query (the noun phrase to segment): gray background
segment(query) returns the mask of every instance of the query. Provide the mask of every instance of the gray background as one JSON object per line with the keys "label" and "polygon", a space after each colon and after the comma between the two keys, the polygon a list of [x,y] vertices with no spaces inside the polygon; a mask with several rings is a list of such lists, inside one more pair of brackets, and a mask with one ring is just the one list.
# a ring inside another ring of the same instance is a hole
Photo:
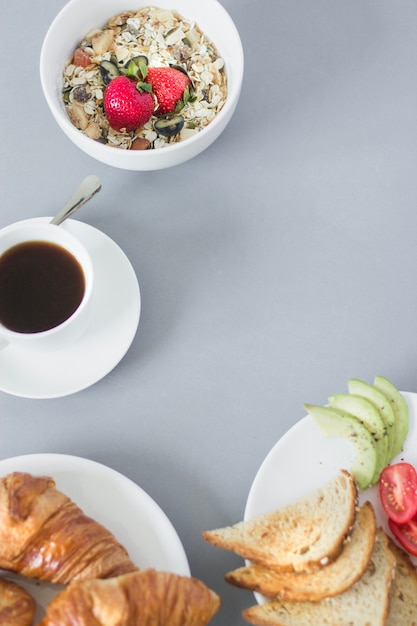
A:
{"label": "gray background", "polygon": [[[27,453],[56,452],[80,455],[104,463],[133,479],[158,502],[175,526],[187,552],[192,572],[222,594],[223,608],[212,624],[242,624],[240,609],[253,603],[252,594],[228,587],[223,581],[224,572],[242,563],[237,557],[209,546],[200,537],[200,531],[240,520],[249,489],[262,460],[281,435],[304,415],[303,402],[325,403],[328,393],[345,390],[349,376],[372,380],[375,373],[390,377],[400,389],[417,392],[417,190],[416,186],[417,152],[417,9],[415,1],[353,0],[222,0],[241,33],[245,54],[245,79],[238,109],[222,137],[193,161],[162,172],[136,173],[113,169],[84,155],[66,139],[50,115],[40,87],[38,64],[42,38],[65,0],[2,2],[0,23],[2,67],[0,106],[1,227],[24,218],[55,213],[86,174],[95,173],[104,181],[101,195],[76,215],[112,237],[126,253],[137,272],[142,294],[142,312],[138,333],[126,357],[106,378],[79,394],[53,400],[29,400],[0,393],[0,459]],[[277,488],[292,476],[277,476]]]}

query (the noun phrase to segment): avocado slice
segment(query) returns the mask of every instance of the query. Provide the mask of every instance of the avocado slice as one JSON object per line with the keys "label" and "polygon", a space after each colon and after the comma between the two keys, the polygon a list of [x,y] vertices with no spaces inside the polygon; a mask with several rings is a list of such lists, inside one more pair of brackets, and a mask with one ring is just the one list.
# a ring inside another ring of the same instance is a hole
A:
{"label": "avocado slice", "polygon": [[338,409],[356,417],[365,426],[372,436],[375,442],[377,460],[375,474],[372,480],[373,483],[378,482],[380,473],[387,463],[388,442],[387,431],[384,420],[375,405],[365,398],[361,396],[341,393],[332,395],[328,399],[331,407]]}
{"label": "avocado slice", "polygon": [[327,407],[305,404],[304,406],[306,410],[323,432],[330,437],[334,436],[344,437],[350,440],[353,444],[355,448],[355,458],[352,466],[350,470],[355,479],[360,489],[365,489],[372,483],[375,473],[377,458],[375,442],[368,430],[357,418],[343,411],[331,407]]}
{"label": "avocado slice", "polygon": [[386,396],[374,386],[356,378],[348,380],[348,389],[350,394],[364,397],[377,407],[387,428],[388,449],[387,452],[387,464],[392,459],[395,440],[395,415],[392,407]]}
{"label": "avocado slice", "polygon": [[386,378],[382,376],[376,376],[374,380],[374,387],[386,396],[392,407],[395,418],[395,434],[391,460],[395,456],[401,452],[405,439],[408,433],[409,424],[408,413],[408,406],[404,398],[394,385]]}

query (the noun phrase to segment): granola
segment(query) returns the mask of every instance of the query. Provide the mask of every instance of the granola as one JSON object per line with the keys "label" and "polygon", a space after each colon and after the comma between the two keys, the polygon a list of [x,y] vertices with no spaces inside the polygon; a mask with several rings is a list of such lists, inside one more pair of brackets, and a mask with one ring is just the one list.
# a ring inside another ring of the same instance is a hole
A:
{"label": "granola", "polygon": [[[83,38],[63,72],[63,98],[68,115],[72,123],[90,138],[114,147],[129,149],[161,148],[173,143],[183,141],[199,132],[212,121],[224,105],[227,95],[227,79],[224,62],[214,44],[208,40],[196,23],[185,18],[173,11],[148,6],[136,11],[127,11],[109,19],[104,27],[91,31]],[[147,56],[149,66],[160,67],[173,65],[182,67],[187,73],[193,85],[193,100],[186,103],[180,114],[184,117],[184,127],[175,137],[165,137],[158,134],[154,127],[157,117],[153,116],[150,121],[140,128],[129,133],[117,131],[110,127],[104,112],[103,105],[105,86],[100,68],[102,61],[110,61],[120,68],[125,66],[131,59],[141,55]],[[81,66],[74,57],[85,55]]]}

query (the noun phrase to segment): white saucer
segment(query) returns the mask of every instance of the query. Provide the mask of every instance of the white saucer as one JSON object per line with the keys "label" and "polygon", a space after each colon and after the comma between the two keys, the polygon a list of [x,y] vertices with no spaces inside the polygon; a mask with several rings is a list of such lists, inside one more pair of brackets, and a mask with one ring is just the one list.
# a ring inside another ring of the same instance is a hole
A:
{"label": "white saucer", "polygon": [[[90,326],[78,341],[61,351],[45,352],[26,351],[13,346],[9,346],[0,351],[0,390],[13,395],[29,398],[55,398],[69,395],[91,386],[109,373],[121,360],[131,345],[138,327],[141,303],[139,286],[133,267],[124,253],[115,242],[102,232],[85,223],[70,219],[59,227],[65,228],[79,238],[89,250],[94,266],[96,283],[93,298],[93,319]],[[52,218],[38,218],[46,221]]]}

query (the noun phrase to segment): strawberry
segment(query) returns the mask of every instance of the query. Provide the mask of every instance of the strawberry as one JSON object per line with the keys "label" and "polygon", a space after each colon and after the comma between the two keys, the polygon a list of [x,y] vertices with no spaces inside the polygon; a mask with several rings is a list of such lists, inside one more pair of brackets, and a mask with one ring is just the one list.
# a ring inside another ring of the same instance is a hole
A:
{"label": "strawberry", "polygon": [[151,93],[144,91],[139,91],[136,82],[123,75],[120,75],[110,81],[106,88],[103,105],[105,113],[111,127],[118,131],[124,131],[129,132],[135,130],[149,121],[154,111],[155,105],[154,98]]}
{"label": "strawberry", "polygon": [[172,67],[164,67],[156,68],[148,67],[145,81],[150,84],[158,102],[158,106],[156,113],[162,115],[173,112],[177,109],[177,105],[182,106],[189,96],[189,91],[190,79],[184,72]]}

